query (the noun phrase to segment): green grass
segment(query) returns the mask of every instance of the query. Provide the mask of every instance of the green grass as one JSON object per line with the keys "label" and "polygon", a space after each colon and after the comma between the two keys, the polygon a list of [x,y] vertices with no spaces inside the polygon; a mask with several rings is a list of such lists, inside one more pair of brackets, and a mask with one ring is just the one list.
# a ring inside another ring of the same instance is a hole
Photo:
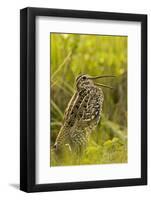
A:
{"label": "green grass", "polygon": [[51,147],[54,143],[57,135],[61,126],[64,112],[67,105],[75,90],[75,79],[79,74],[100,75],[106,74],[107,75],[116,75],[116,78],[112,79],[105,79],[100,82],[114,87],[113,90],[102,88],[104,93],[104,97],[103,114],[101,118],[101,121],[91,135],[88,146],[84,153],[79,157],[72,152],[69,151],[68,147],[65,147],[63,154],[61,158],[51,150],[50,153],[51,160],[50,165],[55,166],[76,165],[83,164],[100,164],[123,163],[127,162],[127,37],[113,36],[86,35],[74,34],[58,34],[52,33],[50,36],[50,44],[51,52],[50,50],[51,80],[51,121],[50,125],[51,133]]}

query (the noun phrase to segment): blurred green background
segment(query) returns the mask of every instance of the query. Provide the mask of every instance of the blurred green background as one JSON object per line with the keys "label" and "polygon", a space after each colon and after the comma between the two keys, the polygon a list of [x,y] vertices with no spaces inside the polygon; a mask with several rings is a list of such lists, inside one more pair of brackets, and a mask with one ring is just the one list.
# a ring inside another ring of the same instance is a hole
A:
{"label": "blurred green background", "polygon": [[115,88],[113,89],[102,88],[104,95],[103,113],[100,122],[95,130],[91,135],[88,146],[83,155],[78,158],[72,152],[64,151],[64,154],[59,159],[51,148],[50,152],[50,166],[80,165],[85,164],[99,164],[122,163],[127,163],[127,37],[125,36],[86,35],[78,34],[70,34],[50,33],[50,57],[51,75],[50,73],[51,81],[51,120],[50,124],[51,134],[51,147],[54,143],[62,123],[64,112],[69,101],[75,91],[75,78],[80,74],[87,74],[91,76],[96,75],[116,75],[116,78],[101,79],[100,82]]}

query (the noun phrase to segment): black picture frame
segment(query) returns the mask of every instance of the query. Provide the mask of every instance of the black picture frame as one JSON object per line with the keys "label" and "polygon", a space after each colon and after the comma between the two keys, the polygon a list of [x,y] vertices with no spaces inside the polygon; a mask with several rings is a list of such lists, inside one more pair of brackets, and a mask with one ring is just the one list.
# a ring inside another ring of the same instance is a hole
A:
{"label": "black picture frame", "polygon": [[[147,185],[147,15],[139,14],[114,13],[108,12],[102,12],[70,10],[57,9],[39,8],[35,8],[29,7],[21,10],[20,13],[20,190],[27,192],[38,192],[49,191],[81,189],[115,187],[127,186],[140,185]],[[47,16],[62,17],[75,18],[92,19],[115,20],[135,22],[141,22],[141,156],[141,178],[124,179],[116,180],[106,180],[82,182],[61,183],[45,184],[36,184],[35,179],[36,169],[35,156],[36,152],[35,147],[36,143],[35,142],[36,133],[35,124],[35,110],[36,112],[35,104],[36,100],[35,89],[36,85],[35,84],[36,77],[35,72],[36,72],[35,57],[35,18],[38,16]]]}

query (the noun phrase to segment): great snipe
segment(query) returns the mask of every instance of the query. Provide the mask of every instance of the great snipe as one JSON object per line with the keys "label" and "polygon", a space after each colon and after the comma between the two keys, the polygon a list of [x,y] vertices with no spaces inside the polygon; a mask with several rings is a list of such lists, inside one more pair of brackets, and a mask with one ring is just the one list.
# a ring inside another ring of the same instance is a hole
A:
{"label": "great snipe", "polygon": [[101,76],[91,77],[87,75],[79,75],[76,79],[76,91],[74,95],[72,97],[66,109],[64,116],[63,124],[59,132],[54,145],[54,148],[56,151],[60,150],[63,146],[68,145],[70,149],[70,150],[75,151],[83,149],[87,145],[89,136],[93,129],[95,128],[99,121],[101,116],[104,97],[101,87],[103,87],[112,88],[110,87],[102,84],[96,83],[93,81],[100,78],[111,77],[115,77],[113,76]]}

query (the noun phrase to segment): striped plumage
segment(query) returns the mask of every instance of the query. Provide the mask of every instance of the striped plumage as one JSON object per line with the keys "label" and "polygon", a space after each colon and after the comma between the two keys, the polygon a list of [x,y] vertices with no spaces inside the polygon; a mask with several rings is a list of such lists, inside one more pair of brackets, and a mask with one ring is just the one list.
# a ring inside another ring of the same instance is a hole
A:
{"label": "striped plumage", "polygon": [[97,86],[102,86],[107,87],[107,86],[100,84],[94,83],[93,79],[95,79],[105,77],[111,77],[109,76],[90,77],[87,75],[81,75],[77,77],[76,82],[76,91],[74,95],[72,97],[66,109],[64,116],[63,124],[59,132],[55,142],[54,147],[57,150],[61,149],[64,145],[69,145],[69,148],[74,151],[80,150],[86,147],[86,146],[88,142],[89,135],[99,122],[102,111],[102,109],[104,97],[102,89]]}

